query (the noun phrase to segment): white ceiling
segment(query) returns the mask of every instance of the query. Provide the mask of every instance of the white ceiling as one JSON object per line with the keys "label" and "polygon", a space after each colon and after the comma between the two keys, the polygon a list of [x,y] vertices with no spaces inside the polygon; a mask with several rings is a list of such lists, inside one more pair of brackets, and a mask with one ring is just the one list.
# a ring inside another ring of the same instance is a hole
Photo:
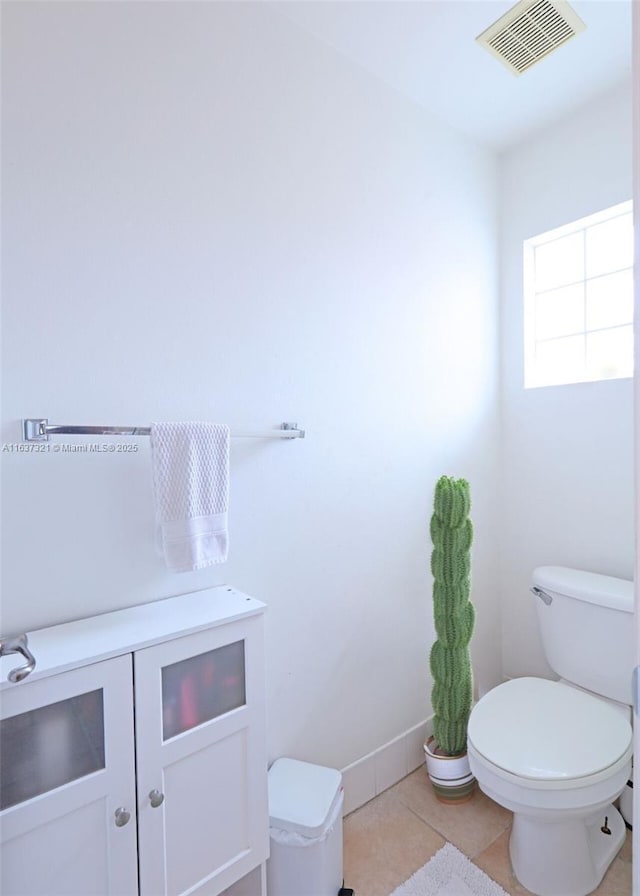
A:
{"label": "white ceiling", "polygon": [[527,135],[562,117],[570,109],[587,103],[591,97],[631,78],[631,0],[572,0],[571,5],[586,24],[586,30],[519,77],[512,75],[506,67],[474,42],[477,36],[516,3],[502,0],[292,0],[272,4],[285,15],[368,71],[467,135],[500,151],[521,142]]}

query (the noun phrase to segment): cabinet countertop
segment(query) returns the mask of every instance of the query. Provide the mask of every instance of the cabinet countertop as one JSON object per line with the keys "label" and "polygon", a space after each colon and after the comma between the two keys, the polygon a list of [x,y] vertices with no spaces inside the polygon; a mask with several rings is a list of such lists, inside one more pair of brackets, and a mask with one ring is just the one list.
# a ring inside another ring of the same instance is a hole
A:
{"label": "cabinet countertop", "polygon": [[[25,679],[24,683],[140,649],[172,639],[262,614],[266,608],[265,604],[227,585],[221,585],[210,588],[28,632],[28,645],[36,660],[36,669]],[[19,653],[0,658],[0,689],[21,687],[7,680],[8,673],[25,662]]]}

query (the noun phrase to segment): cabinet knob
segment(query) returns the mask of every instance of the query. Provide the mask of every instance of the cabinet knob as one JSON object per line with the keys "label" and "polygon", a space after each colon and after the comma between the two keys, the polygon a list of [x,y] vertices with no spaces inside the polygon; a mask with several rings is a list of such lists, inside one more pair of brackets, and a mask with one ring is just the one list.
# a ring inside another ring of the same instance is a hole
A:
{"label": "cabinet knob", "polygon": [[150,790],[149,797],[150,803],[153,808],[156,808],[162,805],[165,797],[164,793],[163,793],[156,789]]}
{"label": "cabinet knob", "polygon": [[115,810],[115,823],[117,827],[123,827],[129,822],[130,818],[130,812],[123,807],[120,807]]}

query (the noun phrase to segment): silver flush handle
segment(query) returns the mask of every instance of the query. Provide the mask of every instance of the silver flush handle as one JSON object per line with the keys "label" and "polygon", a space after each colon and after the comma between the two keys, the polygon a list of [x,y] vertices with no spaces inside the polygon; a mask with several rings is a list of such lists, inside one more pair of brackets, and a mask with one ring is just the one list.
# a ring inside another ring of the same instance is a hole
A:
{"label": "silver flush handle", "polygon": [[553,600],[552,596],[536,586],[534,586],[530,589],[533,594],[541,599],[546,605],[550,605]]}

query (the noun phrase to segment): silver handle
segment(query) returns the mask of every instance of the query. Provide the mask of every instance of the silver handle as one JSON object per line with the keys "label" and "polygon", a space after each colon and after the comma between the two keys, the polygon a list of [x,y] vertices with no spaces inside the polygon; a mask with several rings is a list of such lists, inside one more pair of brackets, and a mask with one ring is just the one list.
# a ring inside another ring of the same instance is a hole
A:
{"label": "silver handle", "polygon": [[164,793],[163,793],[156,789],[150,790],[149,797],[150,803],[153,808],[156,808],[162,805],[165,797]]}
{"label": "silver handle", "polygon": [[12,654],[18,653],[22,655],[26,661],[26,663],[10,671],[8,675],[8,680],[13,683],[18,683],[28,676],[35,668],[36,664],[35,658],[28,647],[28,639],[26,634],[22,634],[12,638],[0,639],[0,657]]}
{"label": "silver handle", "polygon": [[130,812],[123,807],[118,807],[115,811],[115,823],[117,827],[123,827],[129,822],[130,818]]}
{"label": "silver handle", "polygon": [[536,586],[534,586],[530,589],[533,594],[541,599],[546,605],[550,605],[553,601],[552,596]]}

